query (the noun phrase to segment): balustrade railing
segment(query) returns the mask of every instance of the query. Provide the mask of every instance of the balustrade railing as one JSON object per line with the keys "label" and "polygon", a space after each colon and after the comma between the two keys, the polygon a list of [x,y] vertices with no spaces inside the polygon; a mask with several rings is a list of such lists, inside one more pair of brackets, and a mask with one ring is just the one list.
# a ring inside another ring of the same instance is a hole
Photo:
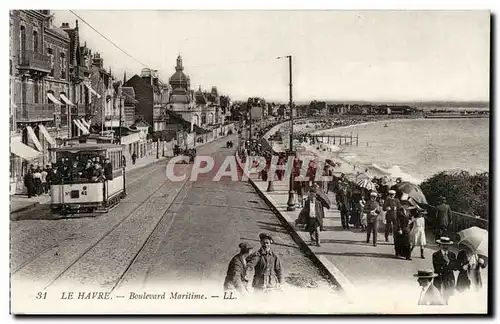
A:
{"label": "balustrade railing", "polygon": [[48,121],[53,120],[56,112],[56,108],[54,104],[42,103],[44,104],[38,103],[26,103],[22,104],[16,104],[17,108],[16,109],[16,122],[25,122]]}

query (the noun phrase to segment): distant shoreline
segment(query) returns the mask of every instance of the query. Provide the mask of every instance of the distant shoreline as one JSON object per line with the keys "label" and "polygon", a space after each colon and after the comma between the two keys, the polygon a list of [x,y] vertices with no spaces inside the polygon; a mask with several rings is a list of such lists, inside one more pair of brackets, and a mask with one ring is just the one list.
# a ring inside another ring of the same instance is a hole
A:
{"label": "distant shoreline", "polygon": [[[336,145],[331,152],[316,149],[317,145],[313,147],[309,146],[307,150],[312,152],[323,159],[329,158],[337,161],[341,163],[341,167],[335,168],[334,172],[339,174],[341,173],[350,174],[356,177],[367,177],[369,178],[385,176],[393,180],[399,177],[416,184],[419,184],[426,179],[421,179],[394,166],[388,169],[377,166],[373,160],[371,163],[363,163],[354,161],[346,160],[342,155],[348,146],[344,145]],[[392,121],[390,122],[409,120],[423,120],[430,119],[425,117],[413,118],[406,118],[402,116],[399,118],[381,118],[369,121],[364,120],[360,120],[349,125],[323,128],[319,129],[315,129],[314,118],[311,122],[303,123],[311,125],[310,128],[301,127],[299,133],[306,134],[316,135],[320,136],[329,130],[333,130],[337,131],[351,128],[355,126],[371,124]],[[275,143],[274,147],[281,151],[285,150],[285,145]],[[284,124],[279,129],[287,128],[288,124]],[[453,120],[458,118],[448,118],[444,117],[441,119],[448,119]],[[459,116],[466,119],[469,116]]]}

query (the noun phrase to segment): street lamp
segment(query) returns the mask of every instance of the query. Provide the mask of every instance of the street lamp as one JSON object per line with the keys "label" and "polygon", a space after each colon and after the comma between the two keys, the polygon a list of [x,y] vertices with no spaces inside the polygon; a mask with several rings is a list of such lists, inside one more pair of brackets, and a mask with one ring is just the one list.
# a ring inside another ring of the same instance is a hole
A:
{"label": "street lamp", "polygon": [[[290,154],[293,154],[293,107],[292,84],[292,57],[293,56],[289,55],[285,57],[279,57],[276,59],[288,58],[289,62],[289,95],[290,117]],[[292,164],[292,172],[290,173],[289,188],[289,195],[287,205],[287,211],[295,211],[295,202],[293,186],[294,183],[293,166]]]}

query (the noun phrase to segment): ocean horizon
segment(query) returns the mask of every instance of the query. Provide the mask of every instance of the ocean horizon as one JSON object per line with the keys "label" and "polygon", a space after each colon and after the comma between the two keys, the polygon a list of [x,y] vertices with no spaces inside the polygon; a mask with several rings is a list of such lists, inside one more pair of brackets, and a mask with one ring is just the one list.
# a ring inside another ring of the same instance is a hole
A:
{"label": "ocean horizon", "polygon": [[489,118],[471,119],[463,118],[461,119],[424,119],[375,121],[315,132],[316,134],[333,135],[359,134],[359,146],[343,146],[339,153],[339,158],[351,163],[386,174],[393,178],[400,177],[408,181],[419,183],[439,172],[463,170],[472,173],[489,172]]}

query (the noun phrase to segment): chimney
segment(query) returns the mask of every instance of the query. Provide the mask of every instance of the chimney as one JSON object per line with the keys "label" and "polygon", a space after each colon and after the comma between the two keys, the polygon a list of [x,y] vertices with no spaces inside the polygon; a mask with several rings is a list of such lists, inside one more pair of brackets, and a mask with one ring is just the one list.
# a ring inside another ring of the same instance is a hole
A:
{"label": "chimney", "polygon": [[61,28],[64,29],[69,29],[70,28],[69,23],[65,22],[63,22]]}
{"label": "chimney", "polygon": [[93,65],[101,69],[103,69],[103,60],[100,56],[100,53],[95,53],[93,58],[92,61],[92,65]]}

